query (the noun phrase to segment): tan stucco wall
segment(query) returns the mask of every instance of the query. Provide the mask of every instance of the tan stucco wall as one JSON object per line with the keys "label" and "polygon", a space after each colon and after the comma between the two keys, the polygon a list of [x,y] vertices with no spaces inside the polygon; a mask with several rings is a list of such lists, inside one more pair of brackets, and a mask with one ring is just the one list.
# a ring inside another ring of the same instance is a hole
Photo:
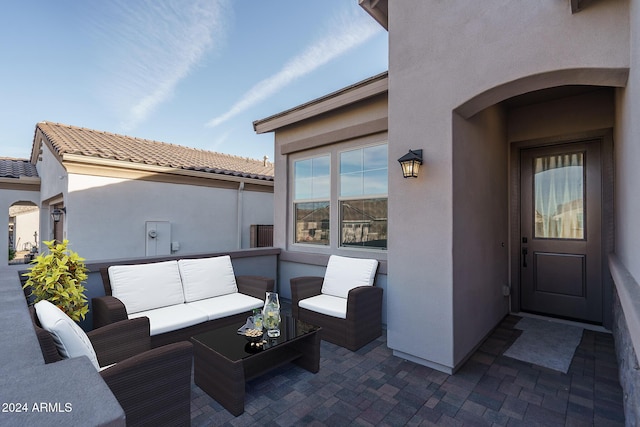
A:
{"label": "tan stucco wall", "polygon": [[453,290],[454,360],[456,367],[509,311],[509,299],[503,295],[503,287],[508,284],[508,170],[507,166],[508,148],[506,137],[506,115],[503,107],[498,105],[486,109],[469,120],[464,119],[454,113],[453,156],[453,278],[454,285]]}
{"label": "tan stucco wall", "polygon": [[525,141],[603,129],[613,128],[615,122],[614,93],[612,89],[606,88],[594,88],[592,91],[582,94],[545,102],[513,108],[508,111],[508,138],[509,142]]}
{"label": "tan stucco wall", "polygon": [[[616,104],[617,118],[616,116],[615,151],[616,171],[615,206],[617,230],[616,237],[616,254],[638,283],[640,283],[640,242],[638,238],[640,234],[640,222],[637,217],[640,212],[640,197],[638,191],[638,185],[640,178],[640,47],[635,42],[631,53],[631,64],[628,82],[626,87],[617,91]],[[631,38],[636,42],[640,40],[640,5],[638,1],[634,1],[630,10],[631,30]]]}
{"label": "tan stucco wall", "polygon": [[[571,15],[568,2],[530,2],[461,0],[454,2],[389,2],[390,63],[389,68],[389,153],[390,163],[411,149],[423,148],[425,161],[423,172],[417,180],[407,181],[397,174],[389,174],[390,196],[389,221],[390,247],[388,261],[389,283],[388,344],[398,354],[446,371],[454,368],[473,340],[458,326],[457,308],[473,305],[473,292],[457,292],[467,285],[458,282],[454,269],[461,261],[454,247],[455,237],[473,221],[473,216],[457,217],[454,187],[452,143],[455,134],[467,126],[452,119],[452,111],[458,109],[464,116],[526,91],[562,84],[623,84],[625,75],[619,71],[629,67],[628,1],[595,2],[580,13]],[[477,330],[486,330],[495,316],[486,316]],[[467,141],[490,147],[480,134]],[[502,257],[496,252],[488,262],[502,262]]]}

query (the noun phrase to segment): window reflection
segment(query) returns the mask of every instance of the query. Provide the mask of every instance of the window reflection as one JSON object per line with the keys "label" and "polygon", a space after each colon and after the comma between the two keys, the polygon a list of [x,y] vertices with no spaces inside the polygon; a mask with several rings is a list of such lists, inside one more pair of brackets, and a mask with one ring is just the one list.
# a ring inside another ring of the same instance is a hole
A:
{"label": "window reflection", "polygon": [[535,197],[535,238],[546,238],[584,239],[584,153],[573,153],[534,158],[534,165],[535,177],[534,181]]}

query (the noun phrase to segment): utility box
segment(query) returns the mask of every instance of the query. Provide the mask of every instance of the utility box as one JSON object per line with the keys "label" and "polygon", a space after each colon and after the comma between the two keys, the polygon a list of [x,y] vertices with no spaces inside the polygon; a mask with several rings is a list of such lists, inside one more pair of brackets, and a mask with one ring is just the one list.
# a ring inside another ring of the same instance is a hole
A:
{"label": "utility box", "polygon": [[145,224],[145,236],[146,240],[145,251],[145,256],[154,256],[171,255],[171,225],[169,221],[147,221]]}

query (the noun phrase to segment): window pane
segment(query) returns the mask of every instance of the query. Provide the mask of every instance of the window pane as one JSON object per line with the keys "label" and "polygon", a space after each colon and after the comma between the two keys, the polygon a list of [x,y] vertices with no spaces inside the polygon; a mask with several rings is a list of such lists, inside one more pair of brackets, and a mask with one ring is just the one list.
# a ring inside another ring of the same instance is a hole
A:
{"label": "window pane", "polygon": [[294,196],[295,200],[329,198],[330,194],[330,157],[328,155],[294,162]]}
{"label": "window pane", "polygon": [[387,248],[387,198],[380,198],[378,199],[354,200],[342,201],[340,203],[341,239],[341,246],[352,247],[366,247],[383,249]]}
{"label": "window pane", "polygon": [[315,199],[328,198],[330,197],[330,178],[329,174],[321,176],[314,176],[312,183],[312,194],[311,198]]}
{"label": "window pane", "polygon": [[382,145],[364,148],[364,166],[365,170],[376,169],[387,169],[388,165],[387,145]]}
{"label": "window pane", "polygon": [[362,172],[357,172],[341,175],[340,180],[341,190],[340,192],[341,196],[358,196],[363,194],[363,176]]}
{"label": "window pane", "polygon": [[348,197],[368,195],[387,194],[388,190],[387,183],[387,144],[363,148],[344,152],[340,154],[340,197]]}
{"label": "window pane", "polygon": [[330,217],[329,201],[325,202],[319,202],[297,203],[294,205],[295,215],[295,243],[304,243],[324,245],[329,245]]}
{"label": "window pane", "polygon": [[534,159],[535,176],[534,180],[535,198],[535,238],[546,238],[584,239],[583,221],[584,211],[584,182],[583,153],[566,154],[541,157]]}
{"label": "window pane", "polygon": [[340,174],[346,174],[360,171],[363,169],[362,158],[362,150],[358,149],[341,153],[340,158]]}
{"label": "window pane", "polygon": [[372,170],[364,172],[363,194],[371,195],[378,194],[387,194],[388,190],[387,169]]}

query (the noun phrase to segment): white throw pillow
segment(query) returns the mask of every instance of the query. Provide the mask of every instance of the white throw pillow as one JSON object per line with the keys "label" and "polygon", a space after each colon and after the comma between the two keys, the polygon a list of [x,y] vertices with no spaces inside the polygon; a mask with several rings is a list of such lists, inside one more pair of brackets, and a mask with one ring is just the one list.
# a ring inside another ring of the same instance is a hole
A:
{"label": "white throw pillow", "polygon": [[139,312],[172,305],[184,303],[184,298],[180,274],[176,260],[146,264],[111,266],[108,270],[112,291],[112,295],[122,301],[126,308],[128,314]]}
{"label": "white throw pillow", "polygon": [[185,300],[187,303],[204,299],[238,292],[235,276],[230,256],[229,255],[216,257],[195,259],[182,259],[178,261],[179,270],[182,280]]}
{"label": "white throw pillow", "polygon": [[353,258],[331,255],[327,267],[325,274],[321,292],[324,294],[343,298],[347,298],[350,290],[356,287],[363,286],[372,286],[375,277],[378,261],[374,259],[365,259]]}
{"label": "white throw pillow", "polygon": [[64,358],[71,358],[83,356],[87,356],[98,371],[100,368],[95,351],[87,335],[79,326],[61,310],[57,306],[46,300],[41,300],[34,305],[41,326],[51,334],[60,354]]}

